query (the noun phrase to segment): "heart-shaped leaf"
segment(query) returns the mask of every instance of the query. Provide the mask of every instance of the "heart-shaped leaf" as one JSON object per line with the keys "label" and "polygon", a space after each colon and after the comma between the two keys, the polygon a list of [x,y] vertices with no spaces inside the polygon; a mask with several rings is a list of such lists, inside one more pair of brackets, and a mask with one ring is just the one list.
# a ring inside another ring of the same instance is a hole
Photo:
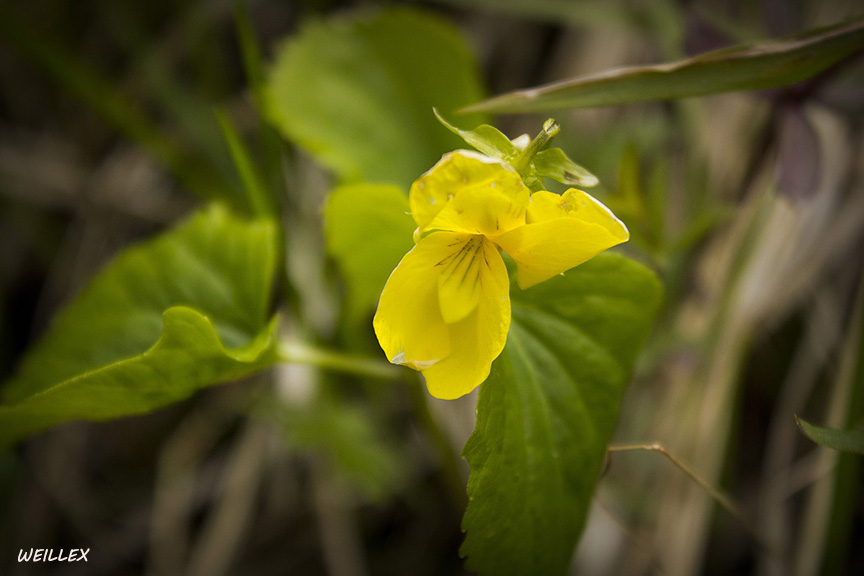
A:
{"label": "heart-shaped leaf", "polygon": [[522,292],[512,285],[512,321],[505,350],[493,365],[491,375],[480,387],[476,429],[462,451],[471,468],[468,490],[470,502],[462,525],[467,534],[462,550],[469,568],[488,575],[565,574],[584,523],[607,446],[615,426],[621,398],[638,352],[653,322],[661,297],[661,287],[653,272],[619,255],[605,253],[571,271]]}
{"label": "heart-shaped leaf", "polygon": [[411,216],[408,199],[398,187],[389,185],[356,184],[337,187],[328,198],[324,213],[326,238],[328,252],[336,259],[346,284],[347,294],[346,310],[349,318],[354,319],[373,309],[389,276],[401,259],[413,246],[412,234],[416,226]]}
{"label": "heart-shaped leaf", "polygon": [[[477,100],[482,93],[478,70],[457,31],[443,20],[409,8],[365,13],[361,12],[324,21],[311,21],[278,50],[269,83],[269,115],[285,136],[303,147],[346,182],[367,182],[396,184],[407,190],[412,181],[436,162],[443,153],[459,146],[459,139],[440,128],[432,112],[433,107],[449,111]],[[475,115],[470,121],[478,124],[483,118]]]}
{"label": "heart-shaped leaf", "polygon": [[86,287],[57,317],[45,337],[26,356],[15,378],[4,386],[6,404],[0,407],[0,445],[61,422],[78,419],[101,420],[150,411],[190,395],[195,389],[241,376],[275,360],[275,322],[267,319],[278,245],[275,227],[270,220],[242,220],[217,205],[195,216],[177,228],[143,244],[127,249]]}

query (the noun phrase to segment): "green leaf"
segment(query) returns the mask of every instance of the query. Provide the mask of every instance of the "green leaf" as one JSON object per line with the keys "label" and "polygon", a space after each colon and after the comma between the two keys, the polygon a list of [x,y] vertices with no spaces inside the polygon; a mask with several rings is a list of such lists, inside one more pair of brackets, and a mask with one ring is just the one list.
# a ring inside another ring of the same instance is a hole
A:
{"label": "green leaf", "polygon": [[523,292],[512,286],[512,321],[505,350],[493,365],[491,375],[480,387],[476,428],[463,450],[471,471],[468,488],[470,502],[462,525],[467,534],[461,553],[468,556],[468,568],[487,575],[565,574],[576,543],[584,525],[589,505],[618,413],[620,401],[637,353],[651,326],[661,298],[661,287],[653,272],[617,254],[603,254],[573,270]]}
{"label": "green leaf", "polygon": [[618,105],[627,103],[684,98],[735,91],[773,88],[797,83],[812,77],[864,48],[864,19],[815,30],[778,40],[757,44],[746,44],[707,53],[676,62],[658,65],[628,67],[575,78],[531,89],[504,94],[465,108],[469,112],[523,113],[575,108]]}
{"label": "green leaf", "polygon": [[438,111],[434,110],[435,115],[439,122],[474,148],[487,155],[501,159],[508,159],[516,155],[519,151],[506,135],[493,126],[486,124],[482,124],[471,130],[462,130],[448,122]]}
{"label": "green leaf", "polygon": [[275,360],[275,322],[267,319],[277,251],[276,229],[270,220],[242,220],[231,215],[225,208],[214,206],[157,238],[126,250],[92,281],[57,317],[45,337],[28,352],[15,378],[4,386],[6,404],[0,407],[0,445],[55,424],[74,419],[102,420],[151,410],[186,397],[198,388],[238,377]]}
{"label": "green leaf", "polygon": [[444,152],[459,146],[459,140],[440,128],[432,112],[433,106],[447,112],[483,97],[477,68],[456,30],[446,23],[425,13],[406,9],[354,14],[325,21],[310,21],[278,50],[270,78],[269,115],[285,136],[306,149],[319,161],[334,170],[341,180],[397,184],[407,189],[411,182],[436,162]]}
{"label": "green leaf", "polygon": [[590,187],[596,186],[599,182],[596,176],[574,162],[559,148],[552,148],[537,153],[532,160],[537,176],[548,177],[568,185]]}
{"label": "green leaf", "polygon": [[403,257],[413,246],[413,232],[416,226],[411,216],[408,200],[397,186],[358,184],[339,187],[330,194],[324,212],[326,241],[328,252],[335,258],[347,286],[347,317],[355,319],[374,308],[389,276]]}
{"label": "green leaf", "polygon": [[840,451],[864,455],[864,429],[857,429],[845,430],[816,426],[811,424],[796,416],[796,423],[801,431],[811,440],[820,445]]}
{"label": "green leaf", "polygon": [[275,319],[250,344],[234,349],[226,348],[208,318],[190,307],[176,306],[164,311],[162,336],[153,347],[142,354],[110,364],[58,383],[15,404],[0,406],[0,449],[18,439],[59,423],[75,420],[101,421],[148,412],[186,398],[199,388],[238,378],[275,362],[276,323]]}

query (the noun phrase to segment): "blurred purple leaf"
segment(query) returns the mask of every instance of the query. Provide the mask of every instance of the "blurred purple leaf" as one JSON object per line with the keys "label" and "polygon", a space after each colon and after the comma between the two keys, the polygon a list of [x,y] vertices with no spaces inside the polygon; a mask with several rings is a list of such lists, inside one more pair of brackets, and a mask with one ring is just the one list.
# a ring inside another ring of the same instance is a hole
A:
{"label": "blurred purple leaf", "polygon": [[819,184],[820,152],[818,137],[810,121],[798,106],[789,106],[780,114],[779,127],[779,142],[776,169],[776,177],[780,193],[794,199],[801,199],[810,196]]}

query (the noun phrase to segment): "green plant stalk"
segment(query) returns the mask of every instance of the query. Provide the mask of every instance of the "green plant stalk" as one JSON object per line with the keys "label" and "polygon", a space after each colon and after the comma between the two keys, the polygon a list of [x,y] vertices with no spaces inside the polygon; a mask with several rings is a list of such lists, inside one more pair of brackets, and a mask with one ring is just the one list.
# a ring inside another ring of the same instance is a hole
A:
{"label": "green plant stalk", "polygon": [[[738,302],[741,283],[753,258],[754,250],[769,219],[773,195],[764,192],[760,197],[753,199],[744,218],[737,240],[730,248],[736,256],[724,273],[722,295],[712,319],[705,347],[712,351],[706,359],[706,366],[696,404],[699,411],[699,421],[690,421],[694,434],[682,440],[677,449],[679,453],[686,452],[694,468],[709,482],[718,484],[726,459],[741,372],[746,361],[753,329],[752,323],[739,311]],[[663,543],[662,559],[670,575],[690,574],[697,570],[705,549],[712,511],[711,503],[701,491],[685,487],[683,494],[669,487],[662,497],[665,502],[675,501],[681,512],[673,515],[661,510],[661,532],[656,538]]]}
{"label": "green plant stalk", "polygon": [[[711,355],[705,375],[705,391],[698,406],[704,415],[696,427],[693,435],[697,440],[693,447],[696,451],[691,460],[696,468],[708,482],[718,483],[726,464],[741,376],[749,352],[752,332],[750,326],[738,316],[723,323],[715,351]],[[691,490],[686,493],[681,524],[672,527],[672,532],[676,534],[675,541],[682,546],[681,550],[667,550],[667,554],[674,554],[675,565],[669,574],[688,574],[696,570],[707,546],[708,533],[713,512],[710,502],[699,491]]]}
{"label": "green plant stalk", "polygon": [[284,190],[283,174],[281,170],[282,150],[282,143],[276,131],[267,121],[265,112],[267,107],[266,78],[265,62],[247,8],[242,0],[234,0],[234,21],[247,80],[257,114],[259,133],[259,152],[262,164],[274,198],[278,198]]}
{"label": "green plant stalk", "polygon": [[511,164],[520,174],[524,176],[534,157],[537,153],[546,147],[549,143],[560,131],[560,126],[558,122],[550,118],[545,121],[542,129],[538,135],[531,141],[527,147],[512,160]]}
{"label": "green plant stalk", "polygon": [[302,343],[290,341],[280,341],[277,346],[277,357],[281,362],[313,365],[325,369],[364,376],[369,376],[391,380],[400,378],[400,369],[394,365],[371,359],[366,356],[354,354],[346,354],[330,350],[318,348]]}
{"label": "green plant stalk", "polygon": [[216,109],[214,112],[242,183],[246,200],[253,214],[260,217],[274,216],[275,211],[270,200],[271,196],[268,190],[267,186],[242,138],[223,111]]}
{"label": "green plant stalk", "polygon": [[[801,541],[806,543],[799,551],[799,565],[804,573],[809,567],[813,573],[837,576],[847,573],[848,555],[855,508],[855,496],[860,487],[861,455],[847,453],[828,453],[828,457],[835,458],[836,468],[833,475],[814,485],[807,504],[804,527],[801,534]],[[848,428],[859,425],[864,412],[864,277],[859,282],[859,288],[845,348],[828,415],[828,424]],[[809,534],[812,529],[818,529],[817,534]]]}
{"label": "green plant stalk", "polygon": [[[277,216],[276,221],[278,225],[281,246],[287,246],[289,232],[283,218],[278,218],[279,210],[285,202],[290,201],[286,184],[287,178],[283,171],[283,159],[290,161],[290,150],[282,141],[275,128],[268,122],[266,114],[267,104],[267,74],[259,43],[247,8],[243,0],[233,0],[235,30],[247,80],[250,89],[258,124],[258,148],[260,168],[256,171],[267,195],[266,202],[270,213]],[[283,300],[297,313],[298,291],[286,268],[286,261],[283,256],[279,261],[279,276]]]}
{"label": "green plant stalk", "polygon": [[238,42],[243,60],[244,68],[256,107],[263,111],[266,102],[265,87],[266,76],[260,48],[256,39],[248,11],[242,0],[233,0],[235,28],[238,36]]}
{"label": "green plant stalk", "polygon": [[[830,523],[826,537],[826,544],[823,562],[822,574],[840,576],[848,573],[847,569],[851,530],[853,525],[856,495],[860,487],[861,455],[841,452],[835,473],[836,478]],[[862,386],[864,386],[864,374],[859,363],[859,373],[854,386],[849,414],[856,413],[860,416],[862,412]],[[864,353],[859,350],[859,358],[864,357]]]}

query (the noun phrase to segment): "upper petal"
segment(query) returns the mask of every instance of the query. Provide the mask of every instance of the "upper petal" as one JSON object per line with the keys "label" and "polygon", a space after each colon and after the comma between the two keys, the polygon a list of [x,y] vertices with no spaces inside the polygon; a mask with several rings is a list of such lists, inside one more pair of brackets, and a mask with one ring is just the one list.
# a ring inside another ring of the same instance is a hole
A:
{"label": "upper petal", "polygon": [[417,370],[433,365],[449,355],[451,350],[450,335],[441,312],[438,295],[438,278],[441,272],[440,262],[447,259],[466,240],[466,236],[447,232],[436,232],[422,239],[405,256],[390,276],[383,290],[373,324],[378,341],[391,362],[405,365]]}
{"label": "upper petal", "polygon": [[503,161],[470,151],[459,150],[445,154],[439,162],[412,185],[409,195],[410,206],[420,234],[430,230],[448,230],[476,234],[495,235],[523,224],[530,193],[518,173]]}
{"label": "upper petal", "polygon": [[589,194],[581,190],[571,188],[560,195],[546,191],[538,191],[531,196],[527,210],[526,222],[530,224],[565,217],[574,218],[606,227],[617,229],[618,233],[624,235],[624,242],[630,237],[625,225],[605,205]]}
{"label": "upper petal", "polygon": [[480,295],[476,307],[461,320],[447,325],[451,351],[450,355],[423,371],[429,391],[433,396],[443,399],[454,399],[470,392],[485,380],[489,373],[493,361],[501,352],[505,345],[511,317],[508,274],[502,258],[493,243],[482,237],[482,248],[478,258]]}
{"label": "upper petal", "polygon": [[524,289],[550,278],[582,263],[611,247],[629,240],[629,233],[625,225],[604,205],[583,191],[571,189],[560,196],[547,191],[539,191],[532,195],[527,214],[527,224],[494,238],[495,242],[517,262],[518,285]]}

